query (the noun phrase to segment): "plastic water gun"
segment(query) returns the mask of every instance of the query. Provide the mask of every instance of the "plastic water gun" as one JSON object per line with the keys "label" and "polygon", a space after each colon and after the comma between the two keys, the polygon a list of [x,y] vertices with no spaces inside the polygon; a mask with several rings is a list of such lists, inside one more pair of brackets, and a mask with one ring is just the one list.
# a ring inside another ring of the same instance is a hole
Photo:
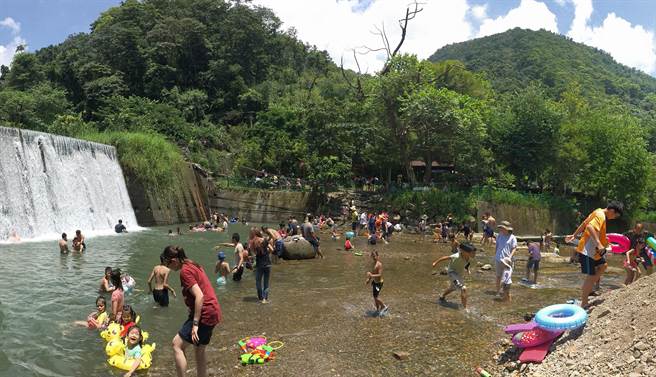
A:
{"label": "plastic water gun", "polygon": [[265,352],[265,359],[268,360],[272,358],[273,347],[267,345],[263,345],[259,347],[258,346],[258,350],[261,350]]}
{"label": "plastic water gun", "polygon": [[265,359],[261,357],[263,355],[258,352],[252,351],[252,352],[240,355],[241,365],[256,364],[263,364],[265,361]]}
{"label": "plastic water gun", "polygon": [[476,370],[476,374],[477,372],[480,376],[481,377],[492,377],[492,375],[488,372],[482,368],[481,367],[477,367]]}
{"label": "plastic water gun", "polygon": [[242,340],[240,340],[239,339],[238,344],[243,353],[248,352],[246,346],[247,348],[247,343]]}

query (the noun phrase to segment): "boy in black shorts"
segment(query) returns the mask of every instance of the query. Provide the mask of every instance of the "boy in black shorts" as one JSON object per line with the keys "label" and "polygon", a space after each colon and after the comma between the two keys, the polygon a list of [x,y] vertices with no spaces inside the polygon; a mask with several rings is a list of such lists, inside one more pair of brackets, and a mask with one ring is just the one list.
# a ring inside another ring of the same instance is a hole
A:
{"label": "boy in black shorts", "polygon": [[371,251],[371,256],[374,262],[373,270],[367,273],[367,278],[365,284],[369,284],[370,281],[372,285],[372,290],[376,311],[379,315],[383,315],[387,313],[388,307],[379,299],[379,295],[382,289],[383,285],[383,266],[377,251]]}

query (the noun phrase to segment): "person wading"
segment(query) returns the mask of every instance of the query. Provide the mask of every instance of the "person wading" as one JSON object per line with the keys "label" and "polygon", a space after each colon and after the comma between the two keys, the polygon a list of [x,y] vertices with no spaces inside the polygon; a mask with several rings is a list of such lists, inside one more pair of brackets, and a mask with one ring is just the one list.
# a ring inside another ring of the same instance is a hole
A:
{"label": "person wading", "polygon": [[197,263],[187,258],[183,248],[171,245],[166,247],[161,255],[161,259],[165,266],[175,271],[179,271],[183,297],[186,305],[189,309],[189,316],[173,340],[173,346],[177,376],[183,377],[187,368],[187,361],[185,355],[186,348],[190,345],[194,345],[197,373],[197,377],[207,377],[207,364],[205,349],[210,341],[214,327],[221,321],[222,317],[221,309],[211,284],[203,268]]}

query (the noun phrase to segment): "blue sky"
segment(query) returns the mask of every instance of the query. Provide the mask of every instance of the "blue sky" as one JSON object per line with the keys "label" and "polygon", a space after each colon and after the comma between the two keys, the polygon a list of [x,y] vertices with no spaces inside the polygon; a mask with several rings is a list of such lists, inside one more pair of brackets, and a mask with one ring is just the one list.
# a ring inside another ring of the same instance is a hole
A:
{"label": "blue sky", "polygon": [[[516,26],[535,29],[543,28],[569,36],[577,41],[606,50],[618,61],[656,75],[656,43],[653,38],[656,27],[656,0],[424,0],[424,10],[410,26],[404,52],[416,54],[424,59],[441,46],[503,31]],[[257,4],[272,8],[284,22],[284,27],[295,27],[303,40],[328,51],[337,62],[343,57],[347,66],[355,67],[351,51],[364,45],[378,48],[379,38],[371,33],[375,25],[384,24],[392,41],[399,35],[395,21],[402,14],[408,1],[402,0],[253,0]],[[0,0],[0,64],[10,64],[16,45],[25,44],[30,52],[62,41],[70,34],[89,31],[89,25],[107,8],[119,4],[120,0]],[[385,53],[360,55],[359,62],[370,72],[380,68],[385,58]]]}

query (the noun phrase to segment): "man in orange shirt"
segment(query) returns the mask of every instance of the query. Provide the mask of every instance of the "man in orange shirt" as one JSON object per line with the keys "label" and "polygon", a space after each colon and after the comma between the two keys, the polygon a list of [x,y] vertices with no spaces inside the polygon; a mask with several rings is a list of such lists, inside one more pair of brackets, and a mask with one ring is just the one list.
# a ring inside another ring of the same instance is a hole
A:
{"label": "man in orange shirt", "polygon": [[582,288],[582,295],[581,306],[585,308],[588,306],[588,298],[594,286],[599,280],[607,266],[604,256],[609,243],[606,237],[606,224],[607,220],[615,219],[622,215],[623,209],[622,203],[615,201],[611,201],[605,209],[598,208],[594,211],[583,221],[572,235],[568,235],[565,240],[569,242],[573,241],[576,236],[583,232],[583,235],[578,243],[576,250],[580,254],[579,258],[581,265],[581,272],[586,275]]}

